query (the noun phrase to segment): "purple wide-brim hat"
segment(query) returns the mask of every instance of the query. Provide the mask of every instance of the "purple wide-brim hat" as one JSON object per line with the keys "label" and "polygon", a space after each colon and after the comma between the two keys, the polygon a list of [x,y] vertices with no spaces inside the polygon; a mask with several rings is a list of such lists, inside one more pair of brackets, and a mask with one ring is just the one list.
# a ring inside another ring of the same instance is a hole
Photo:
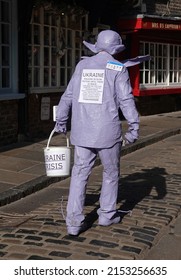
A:
{"label": "purple wide-brim hat", "polygon": [[94,53],[97,53],[101,51],[105,51],[112,55],[122,52],[125,48],[126,47],[122,44],[122,40],[121,37],[117,32],[110,30],[104,30],[99,33],[97,38],[97,42],[94,44],[89,43],[85,41],[83,41],[83,44]]}

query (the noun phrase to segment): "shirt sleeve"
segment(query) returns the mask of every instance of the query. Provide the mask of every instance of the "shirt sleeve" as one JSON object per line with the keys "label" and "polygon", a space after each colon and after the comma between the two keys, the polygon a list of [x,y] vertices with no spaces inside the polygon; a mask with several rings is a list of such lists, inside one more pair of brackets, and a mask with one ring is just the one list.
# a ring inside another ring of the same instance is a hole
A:
{"label": "shirt sleeve", "polygon": [[118,103],[121,110],[128,124],[128,130],[126,134],[125,133],[125,138],[131,143],[132,143],[138,139],[139,135],[139,116],[132,91],[132,88],[130,82],[128,71],[124,66],[122,71],[118,73],[116,80],[116,91],[118,98]]}

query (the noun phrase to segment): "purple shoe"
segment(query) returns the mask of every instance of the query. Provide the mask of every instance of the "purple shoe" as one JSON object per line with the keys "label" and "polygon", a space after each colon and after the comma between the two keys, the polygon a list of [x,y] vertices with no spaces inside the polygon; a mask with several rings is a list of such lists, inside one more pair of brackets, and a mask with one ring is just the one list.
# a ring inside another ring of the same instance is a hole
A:
{"label": "purple shoe", "polygon": [[87,222],[84,221],[80,226],[67,226],[67,231],[68,235],[75,236],[77,236],[81,233],[85,231],[90,227]]}
{"label": "purple shoe", "polygon": [[120,216],[114,216],[110,219],[106,218],[102,216],[102,218],[100,215],[98,222],[99,225],[102,226],[108,226],[112,224],[115,224],[120,222],[121,218]]}
{"label": "purple shoe", "polygon": [[74,236],[78,236],[81,230],[81,226],[77,227],[67,227],[67,231],[68,235]]}

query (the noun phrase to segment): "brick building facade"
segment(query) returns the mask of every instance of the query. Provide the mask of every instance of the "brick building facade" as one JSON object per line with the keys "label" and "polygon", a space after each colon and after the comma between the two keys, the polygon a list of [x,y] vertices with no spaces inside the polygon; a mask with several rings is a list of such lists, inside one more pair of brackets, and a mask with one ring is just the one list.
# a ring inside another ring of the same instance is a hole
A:
{"label": "brick building facade", "polygon": [[[0,23],[1,27],[0,54],[0,146],[8,145],[17,141],[47,137],[54,125],[52,113],[54,105],[58,103],[60,96],[64,91],[76,64],[84,53],[82,41],[92,31],[88,29],[89,23],[88,12],[85,8],[85,1],[76,1],[80,6],[65,6],[62,1],[31,0],[27,1],[19,0],[0,0]],[[181,0],[157,0],[153,1],[141,0],[121,0],[101,1],[108,4],[106,10],[109,17],[101,23],[110,24],[111,28],[119,31],[127,47],[125,58],[140,55],[144,51],[160,48],[165,51],[165,47],[169,53],[174,49],[172,56],[169,61],[170,67],[165,70],[158,67],[152,71],[153,64],[144,64],[139,68],[134,66],[130,73],[133,89],[139,113],[145,115],[177,110],[181,110],[181,86],[180,73],[181,39],[181,29]],[[139,24],[136,28],[130,25],[130,19],[136,19],[137,24],[147,23],[149,28],[145,29]],[[151,22],[157,26],[166,26],[167,22],[171,26],[170,30],[149,27]],[[155,64],[162,60],[161,65],[165,68],[164,54],[154,58]],[[127,19],[126,27],[122,22]],[[103,19],[106,13],[101,13]],[[156,74],[157,81],[153,80]],[[97,21],[102,20],[97,17]]]}

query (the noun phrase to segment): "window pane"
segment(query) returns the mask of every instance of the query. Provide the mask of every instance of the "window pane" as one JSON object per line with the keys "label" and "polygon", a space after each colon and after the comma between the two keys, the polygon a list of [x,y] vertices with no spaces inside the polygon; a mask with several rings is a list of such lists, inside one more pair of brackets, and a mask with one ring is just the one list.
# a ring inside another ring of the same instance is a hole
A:
{"label": "window pane", "polygon": [[82,24],[81,29],[84,30],[86,29],[86,17],[83,17],[82,20]]}
{"label": "window pane", "polygon": [[170,49],[170,57],[173,57],[173,46],[171,44]]}
{"label": "window pane", "polygon": [[68,47],[72,47],[72,31],[70,30],[68,30],[67,35],[67,43]]}
{"label": "window pane", "polygon": [[149,80],[149,74],[147,70],[145,73],[145,83],[148,83],[149,82],[148,78]]}
{"label": "window pane", "polygon": [[167,72],[165,71],[163,71],[163,78],[162,82],[165,83],[167,78]]}
{"label": "window pane", "polygon": [[181,46],[179,46],[179,52],[178,56],[181,57]]}
{"label": "window pane", "polygon": [[82,40],[80,33],[81,32],[76,32],[75,43],[75,48],[81,48]]}
{"label": "window pane", "polygon": [[3,47],[2,45],[2,66],[9,66],[10,65],[10,61],[8,60],[10,60],[9,47]]}
{"label": "window pane", "polygon": [[68,66],[72,66],[72,52],[73,51],[69,50],[67,52],[67,64]]}
{"label": "window pane", "polygon": [[61,27],[65,27],[66,25],[66,15],[65,17],[64,13],[62,13],[60,19],[60,23]]}
{"label": "window pane", "polygon": [[57,17],[55,16],[51,16],[52,22],[52,26],[57,26]]}
{"label": "window pane", "polygon": [[49,85],[49,70],[50,69],[46,68],[44,70],[44,86],[48,87]]}
{"label": "window pane", "polygon": [[[31,87],[53,87],[66,86],[72,74],[72,71],[75,65],[80,59],[82,52],[82,33],[80,24],[82,21],[81,16],[76,17],[66,16],[63,13],[54,15],[54,10],[55,6],[50,4],[50,10],[45,10],[43,6],[40,8],[32,10],[34,15],[32,18],[31,28],[32,36],[29,36],[29,49],[31,52],[29,59],[29,68],[31,75],[29,75],[30,79],[32,78],[32,83]],[[87,26],[87,15],[84,18],[83,24]],[[78,23],[80,29],[76,29],[76,23]]]}
{"label": "window pane", "polygon": [[29,68],[28,73],[28,86],[31,87],[32,85],[31,86],[32,76],[32,70],[33,69]]}
{"label": "window pane", "polygon": [[44,48],[44,64],[45,66],[49,66],[49,48]]}
{"label": "window pane", "polygon": [[10,86],[10,77],[9,68],[5,68],[3,69],[2,70],[2,88],[9,88]]}
{"label": "window pane", "polygon": [[[12,66],[12,60],[10,60],[11,56],[12,48],[11,48],[13,41],[12,43],[13,38],[11,35],[11,24],[12,26],[11,17],[11,1],[0,1],[0,92],[2,88],[3,89],[7,89],[11,90],[12,85],[11,84],[11,72],[10,70]],[[14,70],[16,67],[16,65],[14,65]],[[11,57],[14,57],[13,53]]]}
{"label": "window pane", "polygon": [[37,10],[34,10],[33,16],[34,14],[33,21],[36,23],[40,23],[40,9],[35,9]]}
{"label": "window pane", "polygon": [[162,45],[159,45],[158,48],[158,55],[161,56],[163,55],[162,49]]}
{"label": "window pane", "polygon": [[49,27],[44,27],[44,43],[45,45],[49,45]]}
{"label": "window pane", "polygon": [[167,46],[165,45],[163,45],[163,56],[167,56]]}
{"label": "window pane", "polygon": [[56,29],[55,28],[51,28],[51,44],[52,46],[56,46]]}
{"label": "window pane", "polygon": [[38,68],[34,68],[34,87],[40,87],[40,69]]}
{"label": "window pane", "polygon": [[79,62],[80,58],[80,51],[78,50],[76,50],[75,54],[75,58],[76,64]]}
{"label": "window pane", "polygon": [[39,47],[35,47],[34,50],[34,66],[40,66],[40,48]]}
{"label": "window pane", "polygon": [[149,44],[147,42],[145,45],[145,52],[146,54],[149,53]]}
{"label": "window pane", "polygon": [[61,68],[60,72],[61,70],[60,75],[60,80],[61,86],[65,86],[65,70],[66,69],[62,68]]}
{"label": "window pane", "polygon": [[51,49],[52,53],[51,64],[52,66],[56,66],[57,65],[57,61],[56,48],[53,48]]}
{"label": "window pane", "polygon": [[34,25],[34,44],[40,44],[40,26],[38,25]]}
{"label": "window pane", "polygon": [[1,1],[0,3],[1,7],[0,5],[1,17],[1,21],[4,22],[10,22],[10,16],[9,7],[9,3],[4,1]]}
{"label": "window pane", "polygon": [[44,12],[44,24],[49,25],[50,23],[50,14],[48,12]]}
{"label": "window pane", "polygon": [[163,58],[163,69],[167,69],[167,63],[168,59],[167,58]]}
{"label": "window pane", "polygon": [[158,71],[158,78],[157,76],[158,80],[157,79],[158,83],[161,83],[162,81],[162,72],[160,71]]}
{"label": "window pane", "polygon": [[66,56],[64,55],[63,55],[60,60],[60,62],[61,66],[65,66],[65,65],[66,59],[65,61]]}
{"label": "window pane", "polygon": [[2,24],[1,27],[1,43],[4,44],[9,44],[10,42],[10,34],[9,25],[7,24]]}
{"label": "window pane", "polygon": [[67,80],[69,81],[71,79],[72,73],[72,69],[68,68],[67,71]]}
{"label": "window pane", "polygon": [[173,71],[174,67],[174,63],[173,59],[170,59],[170,69],[172,69]]}
{"label": "window pane", "polygon": [[155,54],[154,44],[150,44],[150,55],[152,56],[156,55]]}
{"label": "window pane", "polygon": [[56,69],[54,68],[52,69],[51,70],[51,86],[56,86]]}
{"label": "window pane", "polygon": [[150,74],[150,82],[153,83],[155,82],[155,76],[153,71],[151,71]]}

